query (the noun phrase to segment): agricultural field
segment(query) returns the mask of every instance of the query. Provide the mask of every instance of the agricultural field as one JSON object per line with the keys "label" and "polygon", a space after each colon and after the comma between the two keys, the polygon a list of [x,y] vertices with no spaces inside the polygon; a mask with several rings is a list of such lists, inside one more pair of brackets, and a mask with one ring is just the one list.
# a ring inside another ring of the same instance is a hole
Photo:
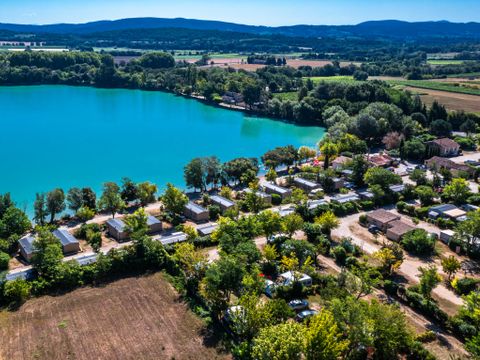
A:
{"label": "agricultural field", "polygon": [[[355,81],[352,76],[342,76],[338,75],[340,76],[320,77],[311,77],[308,79],[311,79],[315,85],[316,84],[322,82],[351,82]],[[304,78],[305,80],[309,78]]]}
{"label": "agricultural field", "polygon": [[411,87],[405,87],[405,89],[410,91],[419,95],[422,101],[429,107],[434,101],[436,101],[444,105],[448,110],[463,111],[469,112],[476,113],[480,115],[480,98],[476,95],[472,95],[442,91],[415,88]]}
{"label": "agricultural field", "polygon": [[16,312],[0,312],[0,359],[14,360],[19,359],[131,359],[228,359],[230,356],[218,353],[214,346],[206,345],[212,340],[206,336],[207,332],[202,321],[193,314],[184,303],[179,300],[179,296],[161,274],[120,280],[102,287],[95,288],[89,287],[78,289],[68,294],[56,296],[46,296],[28,301]]}
{"label": "agricultural field", "polygon": [[457,93],[472,95],[476,95],[480,96],[480,86],[473,84],[469,84],[466,82],[455,83],[435,81],[425,80],[389,80],[388,82],[392,84],[406,87],[419,88],[424,89]]}
{"label": "agricultural field", "polygon": [[430,65],[436,65],[440,66],[445,65],[459,65],[464,63],[464,60],[443,59],[442,59],[431,59],[426,62]]}
{"label": "agricultural field", "polygon": [[276,98],[283,100],[287,100],[296,101],[298,100],[298,92],[286,92],[282,93],[275,93],[274,92],[273,97]]}

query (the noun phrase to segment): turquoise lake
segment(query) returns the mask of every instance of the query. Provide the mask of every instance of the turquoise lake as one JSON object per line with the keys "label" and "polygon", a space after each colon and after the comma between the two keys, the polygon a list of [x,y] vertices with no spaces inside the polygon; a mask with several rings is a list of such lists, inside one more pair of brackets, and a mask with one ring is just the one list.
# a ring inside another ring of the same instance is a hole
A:
{"label": "turquoise lake", "polygon": [[111,90],[82,87],[54,86],[20,86],[16,87],[0,87],[0,151],[1,155],[0,193],[10,192],[17,205],[31,211],[36,192],[45,192],[57,187],[67,190],[72,187],[91,187],[98,192],[103,182],[110,181],[120,182],[122,177],[129,177],[135,181],[152,181],[162,188],[168,181],[183,187],[183,167],[191,158],[214,155],[225,161],[238,157],[259,157],[267,150],[288,144],[314,146],[324,134],[324,129],[316,127],[302,127],[264,118],[250,117],[243,113],[211,107],[194,100],[175,96],[167,93],[117,89]]}

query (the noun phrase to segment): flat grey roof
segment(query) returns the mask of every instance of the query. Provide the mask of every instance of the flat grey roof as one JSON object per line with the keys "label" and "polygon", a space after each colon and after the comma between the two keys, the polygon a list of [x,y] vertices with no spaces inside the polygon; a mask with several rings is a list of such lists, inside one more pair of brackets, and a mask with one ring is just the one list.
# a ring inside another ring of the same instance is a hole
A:
{"label": "flat grey roof", "polygon": [[173,244],[173,243],[182,242],[187,240],[187,236],[186,234],[182,232],[177,232],[179,233],[173,233],[172,235],[165,237],[161,237],[157,239],[164,245]]}
{"label": "flat grey roof", "polygon": [[218,195],[214,195],[210,197],[210,200],[214,202],[222,205],[226,207],[230,207],[235,205],[235,202],[232,201],[228,199]]}
{"label": "flat grey roof", "polygon": [[59,239],[62,245],[62,246],[66,246],[66,245],[78,243],[78,240],[71,234],[67,230],[61,229],[57,229],[52,232],[52,233],[55,237]]}
{"label": "flat grey roof", "polygon": [[118,219],[108,219],[106,223],[111,226],[116,230],[119,232],[123,232],[125,227],[125,224],[122,220]]}
{"label": "flat grey roof", "polygon": [[326,200],[321,199],[319,200],[311,200],[307,201],[307,205],[309,210],[313,210],[322,205],[326,205],[327,204]]}
{"label": "flat grey roof", "polygon": [[452,210],[457,208],[455,205],[451,204],[441,204],[443,205],[439,205],[431,207],[429,211],[431,211],[439,213],[443,213],[443,212]]}
{"label": "flat grey roof", "polygon": [[[262,198],[267,198],[271,196],[271,195],[268,194],[262,191],[259,190],[255,192],[256,195]],[[249,188],[248,188],[243,191],[249,193],[250,193],[253,191]]]}
{"label": "flat grey roof", "polygon": [[208,235],[212,234],[214,230],[218,227],[218,224],[214,223],[209,223],[211,224],[207,224],[200,226],[197,227],[197,231],[202,233],[204,235]]}
{"label": "flat grey roof", "polygon": [[405,187],[405,185],[403,184],[400,184],[396,185],[392,185],[388,188],[392,191],[395,192],[399,192],[404,191]]}
{"label": "flat grey roof", "polygon": [[33,277],[34,271],[32,268],[28,268],[30,269],[20,270],[22,271],[11,272],[6,275],[5,278],[8,281],[12,281],[18,279],[28,280],[29,279]]}
{"label": "flat grey roof", "polygon": [[157,224],[158,224],[162,223],[155,217],[151,215],[150,214],[147,218],[147,225],[150,226]]}
{"label": "flat grey roof", "polygon": [[196,214],[201,214],[207,212],[208,210],[201,206],[193,202],[189,202],[185,207],[187,209],[192,212]]}
{"label": "flat grey roof", "polygon": [[355,194],[350,194],[352,195],[338,196],[332,199],[334,201],[341,203],[345,203],[347,202],[360,200],[359,196]]}
{"label": "flat grey roof", "polygon": [[263,183],[263,187],[266,188],[273,190],[279,193],[284,194],[289,192],[289,189],[284,188],[274,184],[268,183]]}
{"label": "flat grey roof", "polygon": [[33,254],[34,250],[34,248],[33,244],[35,240],[36,239],[32,236],[27,236],[18,240],[19,244],[25,252],[27,254]]}
{"label": "flat grey roof", "polygon": [[297,177],[295,177],[294,180],[294,182],[306,185],[307,186],[312,187],[319,186],[319,184],[315,182],[311,181],[308,180],[303,178]]}
{"label": "flat grey roof", "polygon": [[75,259],[79,264],[79,265],[83,266],[91,264],[96,262],[97,260],[97,254],[89,254],[91,255],[86,255]]}

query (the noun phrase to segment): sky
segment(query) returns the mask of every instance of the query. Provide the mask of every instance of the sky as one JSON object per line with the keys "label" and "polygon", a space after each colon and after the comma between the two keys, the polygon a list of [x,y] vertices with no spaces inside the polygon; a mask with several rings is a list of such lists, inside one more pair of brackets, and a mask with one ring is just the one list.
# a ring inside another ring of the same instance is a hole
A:
{"label": "sky", "polygon": [[480,21],[480,0],[228,0],[209,0],[205,1],[195,0],[0,0],[0,22],[27,24],[78,23],[99,20],[110,20],[134,17],[160,17],[171,18],[178,17],[225,21],[245,24],[274,26],[300,24],[356,24],[362,21],[392,19],[411,21],[446,20],[457,22]]}

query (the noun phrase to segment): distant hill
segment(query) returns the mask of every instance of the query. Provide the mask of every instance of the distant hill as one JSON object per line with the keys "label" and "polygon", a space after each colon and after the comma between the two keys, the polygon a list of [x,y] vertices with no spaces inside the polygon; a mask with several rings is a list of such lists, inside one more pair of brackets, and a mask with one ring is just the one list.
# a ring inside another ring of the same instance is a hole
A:
{"label": "distant hill", "polygon": [[452,23],[447,21],[427,22],[409,22],[393,20],[375,21],[364,22],[357,25],[343,25],[339,26],[321,25],[300,25],[275,27],[244,25],[219,21],[213,21],[177,18],[173,19],[159,18],[131,18],[111,21],[100,21],[78,24],[25,25],[0,23],[0,30],[6,30],[21,33],[83,34],[102,32],[135,29],[147,29],[178,28],[198,30],[212,30],[236,32],[263,35],[284,35],[298,37],[322,37],[326,36],[337,37],[341,36],[366,37],[407,38],[428,37],[451,37],[480,38],[480,23]]}

